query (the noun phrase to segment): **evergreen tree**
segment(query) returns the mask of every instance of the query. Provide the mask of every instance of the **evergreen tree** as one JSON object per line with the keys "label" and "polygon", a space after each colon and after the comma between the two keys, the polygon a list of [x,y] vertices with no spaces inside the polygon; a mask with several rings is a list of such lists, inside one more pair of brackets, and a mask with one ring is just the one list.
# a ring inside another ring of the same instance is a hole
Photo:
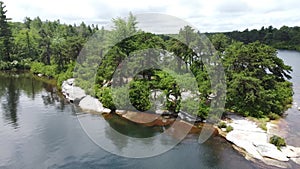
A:
{"label": "evergreen tree", "polygon": [[6,7],[2,1],[0,1],[0,58],[5,61],[12,61],[11,57],[10,56],[12,45],[12,34],[11,29],[8,22],[9,19],[6,16],[6,12],[5,7]]}

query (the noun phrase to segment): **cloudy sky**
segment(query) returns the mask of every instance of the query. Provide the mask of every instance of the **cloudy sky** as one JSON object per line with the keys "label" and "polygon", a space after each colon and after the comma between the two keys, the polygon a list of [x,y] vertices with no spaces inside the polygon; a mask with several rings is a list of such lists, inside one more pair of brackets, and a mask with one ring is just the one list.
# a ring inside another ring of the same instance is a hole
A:
{"label": "cloudy sky", "polygon": [[25,16],[33,18],[39,15],[42,20],[53,20],[60,19],[61,22],[71,24],[85,22],[91,24],[97,24],[102,25],[108,23],[113,18],[126,16],[130,11],[134,14],[153,13],[157,13],[166,14],[180,18],[190,23],[196,27],[202,32],[214,32],[250,29],[259,29],[263,26],[273,25],[275,27],[279,28],[284,25],[291,26],[300,26],[300,0],[185,0],[98,0],[12,0],[2,0],[6,4],[7,16],[13,19],[13,21],[22,21]]}

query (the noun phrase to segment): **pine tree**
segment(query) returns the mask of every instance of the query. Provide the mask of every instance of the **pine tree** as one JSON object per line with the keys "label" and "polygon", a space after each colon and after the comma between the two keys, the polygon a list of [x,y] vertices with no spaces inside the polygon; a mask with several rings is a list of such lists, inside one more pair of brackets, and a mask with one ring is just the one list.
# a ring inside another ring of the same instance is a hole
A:
{"label": "pine tree", "polygon": [[12,59],[10,56],[12,45],[12,33],[9,25],[8,22],[9,19],[6,16],[6,12],[5,7],[6,7],[2,1],[0,1],[0,59],[4,61],[12,61]]}

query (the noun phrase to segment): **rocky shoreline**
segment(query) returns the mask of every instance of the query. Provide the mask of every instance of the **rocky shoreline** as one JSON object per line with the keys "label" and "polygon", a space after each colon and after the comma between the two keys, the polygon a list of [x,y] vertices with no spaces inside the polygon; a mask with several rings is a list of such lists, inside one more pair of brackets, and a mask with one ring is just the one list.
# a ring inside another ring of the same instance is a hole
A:
{"label": "rocky shoreline", "polygon": [[[282,168],[288,168],[290,164],[287,162],[291,160],[300,165],[300,147],[295,147],[288,145],[279,149],[274,145],[269,143],[269,138],[277,133],[271,129],[276,128],[276,124],[268,121],[267,127],[267,131],[263,130],[254,122],[235,114],[228,114],[225,123],[233,127],[233,131],[227,132],[218,128],[217,126],[214,126],[215,130],[228,141],[234,145],[232,146],[246,157],[249,160],[253,161],[258,160],[262,161],[266,164]],[[72,78],[63,82],[62,87],[62,93],[69,101],[78,105],[81,109],[89,112],[110,113],[111,110],[103,107],[102,103],[97,99],[85,93],[84,90],[79,87],[75,86],[74,79]],[[117,109],[116,114],[130,121],[148,126],[164,126],[172,124],[175,120],[174,118],[166,117],[157,114],[139,113],[130,111],[118,110]],[[178,122],[182,128],[191,128],[190,133],[199,133],[202,127],[198,125],[194,125],[183,120],[179,120]]]}
{"label": "rocky shoreline", "polygon": [[296,147],[289,145],[280,148],[280,150],[275,146],[269,142],[270,137],[277,134],[280,129],[274,130],[272,129],[277,127],[275,122],[273,121],[267,123],[267,131],[260,128],[255,122],[248,119],[235,114],[228,114],[226,120],[224,120],[225,123],[233,127],[233,131],[228,133],[220,129],[219,130],[220,135],[224,137],[227,140],[234,145],[233,147],[240,152],[249,160],[259,160],[269,165],[270,165],[282,168],[288,168],[290,160],[300,165],[300,147]]}

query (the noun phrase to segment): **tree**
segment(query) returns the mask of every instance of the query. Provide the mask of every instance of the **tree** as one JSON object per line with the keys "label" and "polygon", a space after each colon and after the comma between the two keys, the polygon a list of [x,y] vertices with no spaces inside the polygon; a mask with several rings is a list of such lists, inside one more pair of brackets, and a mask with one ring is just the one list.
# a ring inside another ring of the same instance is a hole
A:
{"label": "tree", "polygon": [[277,57],[276,49],[257,42],[246,45],[240,42],[235,42],[226,49],[223,57],[227,80],[227,94],[226,107],[229,109],[247,116],[263,117],[271,113],[275,113],[281,115],[286,110],[287,106],[292,100],[292,87],[291,83],[285,80],[292,78],[288,75],[292,70],[290,66],[285,65],[281,59]]}
{"label": "tree", "polygon": [[117,18],[112,20],[114,24],[114,28],[111,33],[110,39],[110,43],[111,45],[115,45],[116,43],[120,42],[124,39],[133,35],[136,33],[137,33],[137,23],[136,19],[131,12],[126,20],[121,18]]}
{"label": "tree", "polygon": [[1,59],[5,61],[12,61],[11,57],[10,57],[12,45],[12,34],[11,29],[8,22],[10,19],[9,20],[6,16],[6,12],[5,7],[6,7],[2,1],[0,1],[0,59]]}
{"label": "tree", "polygon": [[221,34],[216,34],[212,35],[212,37],[210,38],[213,45],[217,51],[221,52],[221,53],[225,51],[225,50],[230,44],[230,39],[226,36],[225,35],[220,33]]}

